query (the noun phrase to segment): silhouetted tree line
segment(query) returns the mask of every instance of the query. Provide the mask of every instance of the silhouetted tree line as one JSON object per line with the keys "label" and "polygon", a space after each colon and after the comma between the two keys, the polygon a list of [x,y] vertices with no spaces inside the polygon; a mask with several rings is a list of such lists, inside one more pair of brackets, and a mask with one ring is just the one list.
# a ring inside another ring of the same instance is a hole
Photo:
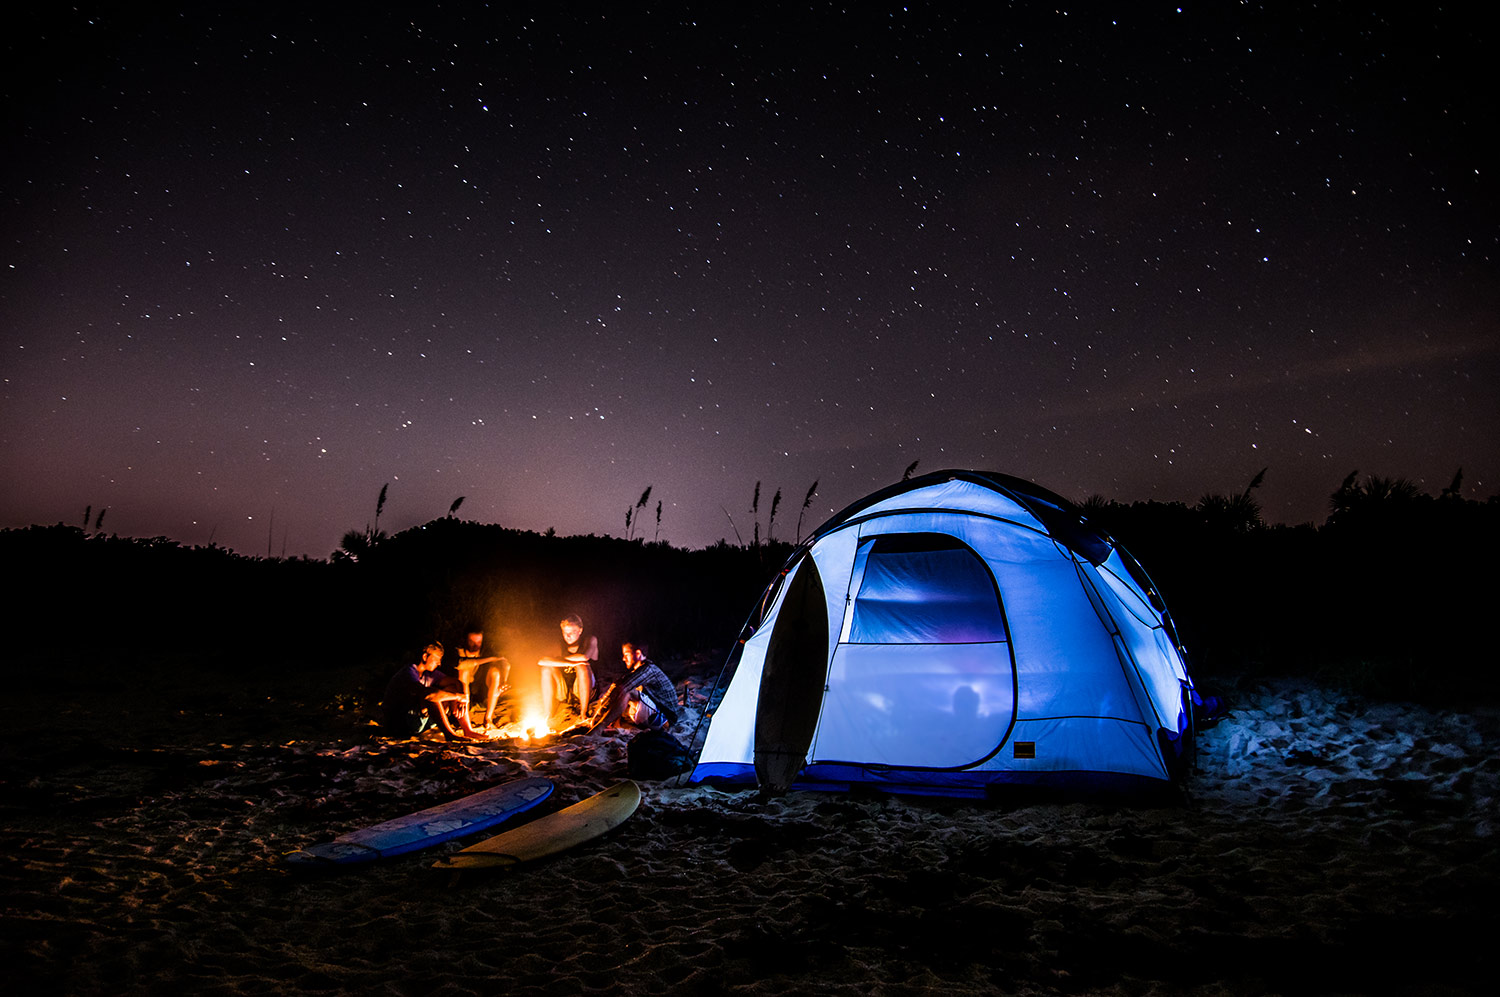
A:
{"label": "silhouetted tree line", "polygon": [[141,661],[181,663],[183,668],[216,667],[226,662],[265,663],[314,660],[329,634],[352,627],[354,604],[334,581],[331,564],[322,560],[245,557],[219,546],[187,547],[162,537],[143,539],[96,534],[58,524],[0,531],[0,559],[16,587],[4,600],[6,644],[20,652],[20,659],[48,671],[57,663],[72,669],[83,664],[125,675]]}
{"label": "silhouetted tree line", "polygon": [[445,640],[473,622],[483,625],[505,653],[530,660],[552,650],[559,618],[575,611],[600,638],[616,645],[625,638],[643,642],[659,656],[725,646],[733,639],[766,582],[791,549],[784,544],[738,547],[723,543],[700,550],[687,550],[664,543],[594,536],[555,536],[451,519],[439,519],[392,536],[355,563],[336,563],[334,577],[351,590],[369,618],[385,630],[383,643],[418,640],[434,633]]}
{"label": "silhouetted tree line", "polygon": [[1459,477],[1439,497],[1427,496],[1406,480],[1350,475],[1331,497],[1329,515],[1323,526],[1266,526],[1249,490],[1238,496],[1205,495],[1197,504],[1088,500],[1084,513],[1128,548],[1152,576],[1172,612],[1199,680],[1226,674],[1315,674],[1371,695],[1442,702],[1500,698],[1490,619],[1495,589],[1490,566],[1500,538],[1500,496],[1480,502],[1458,496]]}
{"label": "silhouetted tree line", "polygon": [[139,661],[176,661],[188,668],[309,666],[367,661],[373,665],[399,663],[430,638],[453,642],[464,628],[477,622],[513,661],[535,660],[555,642],[558,618],[575,611],[607,643],[636,639],[659,656],[728,647],[767,581],[791,550],[785,543],[738,547],[722,543],[698,551],[608,537],[546,535],[444,517],[388,537],[366,530],[354,557],[346,547],[330,560],[245,557],[219,546],[187,547],[165,538],[140,539],[101,535],[64,525],[0,531],[0,557],[23,587],[6,602],[11,643],[46,655],[39,663],[89,664],[126,670]]}
{"label": "silhouetted tree line", "polygon": [[[170,540],[111,537],[64,525],[0,531],[0,558],[21,587],[6,600],[9,642],[27,663],[127,670],[141,661],[193,668],[314,666],[365,662],[382,670],[401,662],[427,639],[454,640],[465,626],[477,622],[513,661],[533,660],[550,647],[560,615],[577,611],[605,642],[643,641],[659,656],[727,648],[792,545],[780,542],[686,550],[663,543],[594,536],[559,537],[458,520],[450,515],[388,537],[367,528],[355,557],[347,550],[330,560],[245,557],[218,546],[184,547]],[[1495,587],[1489,572],[1500,529],[1500,498],[1480,502],[1459,498],[1457,484],[1434,498],[1399,480],[1350,476],[1333,496],[1324,525],[1265,526],[1250,488],[1237,496],[1204,496],[1197,504],[1087,500],[1082,511],[1140,559],[1168,602],[1199,679],[1234,674],[1318,673],[1368,693],[1433,701],[1500,697],[1487,623]]]}

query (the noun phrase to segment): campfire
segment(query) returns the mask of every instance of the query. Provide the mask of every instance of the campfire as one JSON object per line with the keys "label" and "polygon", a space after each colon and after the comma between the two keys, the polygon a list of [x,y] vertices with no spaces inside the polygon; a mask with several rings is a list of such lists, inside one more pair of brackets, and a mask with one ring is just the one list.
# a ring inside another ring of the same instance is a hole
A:
{"label": "campfire", "polygon": [[491,737],[497,739],[508,739],[525,741],[539,740],[555,732],[548,726],[548,718],[543,714],[540,703],[526,702],[519,711],[519,719],[503,725],[498,725],[491,729]]}

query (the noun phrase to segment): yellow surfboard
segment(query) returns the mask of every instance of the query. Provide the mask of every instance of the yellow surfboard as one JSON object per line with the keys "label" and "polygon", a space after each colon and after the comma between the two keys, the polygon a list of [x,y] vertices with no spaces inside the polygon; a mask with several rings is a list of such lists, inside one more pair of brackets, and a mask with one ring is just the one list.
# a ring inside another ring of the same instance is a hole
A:
{"label": "yellow surfboard", "polygon": [[599,836],[622,823],[638,809],[641,797],[638,785],[627,780],[576,804],[516,828],[491,837],[434,862],[433,868],[456,870],[501,868],[556,854]]}

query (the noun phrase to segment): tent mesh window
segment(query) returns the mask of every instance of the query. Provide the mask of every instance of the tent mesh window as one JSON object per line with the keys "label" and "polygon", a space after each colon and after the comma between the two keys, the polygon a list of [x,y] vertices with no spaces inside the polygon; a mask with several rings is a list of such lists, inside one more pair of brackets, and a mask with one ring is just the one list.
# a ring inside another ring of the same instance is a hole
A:
{"label": "tent mesh window", "polygon": [[854,603],[848,641],[852,643],[989,643],[1008,639],[994,579],[976,553],[954,537],[934,534],[900,534],[877,537],[873,542]]}
{"label": "tent mesh window", "polygon": [[953,536],[917,533],[878,536],[871,544],[860,576],[855,582],[847,636],[835,650],[813,753],[814,760],[935,768],[963,768],[993,754],[1011,723],[1014,701],[1014,672],[995,578],[976,553]]}

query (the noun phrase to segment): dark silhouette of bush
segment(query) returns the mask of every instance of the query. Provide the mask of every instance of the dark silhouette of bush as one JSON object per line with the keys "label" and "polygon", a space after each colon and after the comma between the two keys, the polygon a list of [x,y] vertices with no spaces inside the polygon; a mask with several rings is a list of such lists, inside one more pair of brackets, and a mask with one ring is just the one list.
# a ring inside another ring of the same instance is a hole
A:
{"label": "dark silhouette of bush", "polygon": [[1500,680],[1486,662],[1481,623],[1490,584],[1484,577],[1500,531],[1500,501],[1472,502],[1449,492],[1439,499],[1375,478],[1373,487],[1350,501],[1350,480],[1331,499],[1331,515],[1325,524],[1244,529],[1244,518],[1176,503],[1145,502],[1126,505],[1096,499],[1084,504],[1086,514],[1134,554],[1153,577],[1172,612],[1199,679],[1221,674],[1316,674],[1370,695],[1445,703],[1500,699]]}
{"label": "dark silhouette of bush", "polygon": [[45,660],[73,666],[92,663],[99,669],[127,669],[142,658],[180,660],[185,668],[278,662],[313,662],[350,636],[334,629],[350,618],[331,565],[319,560],[244,557],[218,546],[186,547],[162,537],[143,539],[88,534],[75,527],[59,525],[0,531],[0,557],[23,584],[5,600],[9,639],[45,654]]}
{"label": "dark silhouette of bush", "polygon": [[[450,515],[383,539],[355,561],[245,557],[219,547],[184,547],[170,540],[107,537],[64,525],[0,531],[0,557],[23,585],[4,602],[11,644],[41,654],[45,663],[129,671],[137,662],[179,662],[183,668],[296,667],[369,662],[373,685],[429,638],[453,642],[467,626],[478,623],[513,662],[533,661],[549,649],[562,614],[579,612],[612,655],[623,639],[645,643],[658,658],[729,648],[793,545],[780,542],[686,550],[663,543],[595,536],[558,537],[455,519]],[[1481,639],[1491,584],[1486,576],[1500,529],[1500,499],[1465,501],[1454,488],[1435,498],[1375,477],[1359,484],[1352,475],[1334,494],[1326,524],[1266,527],[1244,498],[1183,503],[1088,501],[1082,511],[1137,556],[1168,604],[1199,680],[1232,675],[1315,674],[1372,695],[1450,702],[1500,699],[1500,684]]]}
{"label": "dark silhouette of bush", "polygon": [[0,531],[0,557],[24,583],[4,604],[12,642],[70,670],[127,672],[140,662],[176,662],[183,670],[320,666],[367,662],[383,674],[430,638],[454,642],[468,625],[481,624],[515,661],[536,660],[555,638],[557,620],[569,612],[581,613],[612,655],[626,638],[645,643],[658,657],[725,646],[732,641],[764,585],[790,549],[785,543],[744,549],[722,543],[699,551],[599,536],[556,537],[444,517],[384,539],[356,561],[244,557],[222,547],[185,547],[168,539],[92,535],[64,525]]}
{"label": "dark silhouette of bush", "polygon": [[[357,564],[338,564],[343,580],[382,631],[383,644],[412,644],[435,634],[446,640],[472,621],[497,634],[508,631],[534,635],[539,646],[554,640],[557,620],[571,611],[581,615],[593,631],[611,643],[632,639],[649,645],[656,654],[678,653],[728,643],[779,560],[766,544],[757,550],[721,544],[698,551],[596,535],[559,537],[443,518],[392,536]],[[777,545],[783,558],[788,546]]]}

